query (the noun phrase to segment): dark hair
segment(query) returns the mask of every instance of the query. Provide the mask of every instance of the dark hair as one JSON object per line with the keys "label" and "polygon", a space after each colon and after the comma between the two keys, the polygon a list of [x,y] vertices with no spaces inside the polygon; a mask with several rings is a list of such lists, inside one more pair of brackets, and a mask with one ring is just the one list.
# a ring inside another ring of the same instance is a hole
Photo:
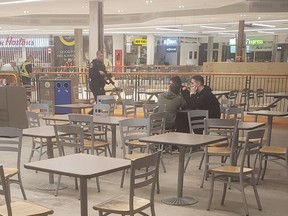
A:
{"label": "dark hair", "polygon": [[169,86],[169,91],[175,93],[177,96],[180,92],[181,86],[177,84],[173,83],[172,82]]}
{"label": "dark hair", "polygon": [[204,85],[204,78],[200,75],[196,75],[194,76],[190,79],[194,79],[196,81],[200,82],[201,85]]}
{"label": "dark hair", "polygon": [[174,77],[170,78],[170,81],[175,84],[181,86],[182,84],[181,78],[178,76],[172,76]]}

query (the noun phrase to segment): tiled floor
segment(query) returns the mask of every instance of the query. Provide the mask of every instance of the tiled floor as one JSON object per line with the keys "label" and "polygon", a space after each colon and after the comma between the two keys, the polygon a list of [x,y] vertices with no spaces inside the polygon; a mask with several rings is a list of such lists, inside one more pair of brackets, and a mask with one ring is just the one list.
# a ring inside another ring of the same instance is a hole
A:
{"label": "tiled floor", "polygon": [[[222,184],[217,183],[213,201],[211,211],[206,210],[208,199],[210,185],[208,180],[205,184],[203,189],[199,188],[202,171],[197,169],[201,154],[196,154],[190,163],[185,174],[184,185],[184,195],[189,196],[193,196],[200,201],[196,205],[182,206],[171,206],[161,203],[161,198],[176,195],[176,189],[178,162],[178,153],[174,154],[165,154],[164,159],[168,173],[163,173],[162,167],[160,170],[161,193],[155,195],[156,215],[161,216],[180,215],[178,216],[205,215],[226,216],[240,215],[244,215],[244,211],[242,205],[240,192],[232,188],[227,193],[225,206],[221,206],[220,203]],[[270,164],[266,176],[265,180],[260,182],[258,189],[263,209],[262,211],[258,211],[252,188],[248,187],[246,191],[250,215],[272,216],[282,216],[287,215],[288,207],[288,175],[282,167]],[[54,216],[76,216],[80,215],[80,209],[78,197],[78,192],[74,188],[74,178],[62,177],[62,183],[68,184],[68,188],[60,191],[58,197],[54,197],[54,192],[49,192],[41,191],[35,188],[39,183],[48,182],[48,174],[27,170],[23,167],[22,172],[23,180],[28,199],[41,204],[55,210]],[[126,175],[124,190],[119,188],[120,182],[121,172],[100,177],[101,193],[96,192],[96,186],[95,179],[91,179],[88,183],[89,203],[89,215],[99,215],[92,208],[93,205],[116,195],[128,193],[129,175]],[[273,126],[272,145],[288,146],[287,137],[288,124],[285,125],[277,125]],[[31,145],[31,139],[24,136],[22,163],[27,163]],[[22,199],[19,187],[16,185],[12,185],[12,194],[13,200]],[[11,155],[4,155],[0,152],[1,163],[6,164],[11,162]],[[117,151],[117,156],[121,157],[121,149],[119,144]],[[119,133],[116,140],[120,140]],[[144,190],[141,194],[148,194]],[[2,205],[3,199],[0,200]]]}

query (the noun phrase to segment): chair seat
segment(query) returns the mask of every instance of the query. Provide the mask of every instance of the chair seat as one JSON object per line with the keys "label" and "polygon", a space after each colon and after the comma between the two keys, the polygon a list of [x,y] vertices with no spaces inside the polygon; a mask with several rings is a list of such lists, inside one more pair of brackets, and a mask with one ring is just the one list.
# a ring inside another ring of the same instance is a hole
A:
{"label": "chair seat", "polygon": [[231,152],[231,148],[229,147],[208,147],[208,154],[213,155],[213,154],[222,155],[229,155]]}
{"label": "chair seat", "polygon": [[[238,138],[238,142],[243,143],[245,143],[246,139],[246,137],[244,136],[242,136]],[[258,143],[259,141],[259,139],[250,139],[250,142],[254,142]],[[264,137],[263,139],[263,143],[265,143],[266,139]]]}
{"label": "chair seat", "polygon": [[135,153],[131,154],[126,154],[124,158],[129,160],[133,160],[144,157],[150,155],[149,153]]}
{"label": "chair seat", "polygon": [[[109,145],[109,143],[103,140],[95,140],[94,143],[94,147],[96,148],[105,147]],[[90,140],[84,140],[84,148],[92,148],[92,141]]]}
{"label": "chair seat", "polygon": [[218,143],[209,144],[208,147],[224,147],[228,146],[228,143],[226,142],[216,142]]}
{"label": "chair seat", "polygon": [[8,178],[13,176],[17,174],[18,173],[18,169],[16,168],[4,168],[4,174],[5,178]]}
{"label": "chair seat", "polygon": [[273,154],[278,155],[285,155],[287,151],[287,149],[283,147],[266,146],[263,146],[260,150],[259,152],[261,153],[273,155]]}
{"label": "chair seat", "polygon": [[[218,166],[220,167],[216,167],[211,169],[209,169],[210,174],[212,172],[216,173],[227,174],[240,174],[240,169],[242,169],[238,166]],[[254,170],[250,168],[243,168],[243,172],[247,174],[248,173],[252,172]]]}
{"label": "chair seat", "polygon": [[[105,211],[109,212],[121,214],[125,214],[130,212],[129,203],[129,196],[127,195],[120,195],[109,200],[94,206],[93,205],[93,209],[102,211],[107,212]],[[138,211],[142,209],[143,208],[145,208],[150,205],[150,200],[142,198],[136,197],[134,195],[134,209],[132,210],[137,211]]]}
{"label": "chair seat", "polygon": [[[52,210],[47,208],[29,201],[19,201],[11,203],[11,205],[13,216],[41,216],[53,214],[55,212]],[[0,215],[7,216],[8,216],[6,205],[2,205],[1,207],[0,205]]]}
{"label": "chair seat", "polygon": [[142,142],[138,140],[130,140],[125,143],[127,145],[131,145],[135,147],[147,147],[148,142],[147,144],[147,142]]}
{"label": "chair seat", "polygon": [[[104,131],[94,130],[93,133],[95,136],[101,136],[106,134],[106,132]],[[89,133],[84,133],[90,135],[92,134]]]}

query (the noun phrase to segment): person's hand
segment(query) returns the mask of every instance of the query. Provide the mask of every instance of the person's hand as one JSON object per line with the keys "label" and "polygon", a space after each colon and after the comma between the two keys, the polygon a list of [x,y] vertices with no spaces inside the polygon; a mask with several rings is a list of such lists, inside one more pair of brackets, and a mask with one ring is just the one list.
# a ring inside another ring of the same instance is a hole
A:
{"label": "person's hand", "polygon": [[198,89],[198,86],[196,85],[192,85],[190,89],[191,93],[196,93]]}
{"label": "person's hand", "polygon": [[99,71],[99,73],[103,76],[107,75],[102,71]]}

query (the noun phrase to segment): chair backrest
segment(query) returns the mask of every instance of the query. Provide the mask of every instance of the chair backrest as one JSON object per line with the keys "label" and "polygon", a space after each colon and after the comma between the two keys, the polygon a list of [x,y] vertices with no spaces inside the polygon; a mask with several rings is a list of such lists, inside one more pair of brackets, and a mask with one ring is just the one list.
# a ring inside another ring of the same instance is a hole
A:
{"label": "chair backrest", "polygon": [[131,116],[136,117],[136,103],[134,99],[126,99],[124,100],[123,101],[123,106],[124,112],[124,116],[127,117],[133,115]]}
{"label": "chair backrest", "polygon": [[204,129],[204,121],[205,117],[207,120],[208,116],[208,110],[191,110],[187,112],[188,120],[189,127],[190,133],[194,133],[194,130],[201,129],[205,130]]}
{"label": "chair backrest", "polygon": [[132,86],[128,86],[124,88],[124,99],[134,99],[134,87]]}
{"label": "chair backrest", "polygon": [[265,129],[258,129],[260,130],[256,130],[248,131],[247,134],[245,142],[243,151],[242,158],[240,162],[240,167],[241,167],[240,171],[240,175],[243,175],[243,169],[245,166],[245,161],[247,161],[247,158],[248,156],[251,161],[253,160],[252,156],[254,156],[254,161],[252,166],[254,170],[255,170],[258,159],[259,154],[259,149],[262,147],[264,134],[265,133]]}
{"label": "chair backrest", "polygon": [[163,112],[166,111],[166,104],[160,105],[158,105],[154,103],[144,103],[142,107],[143,107],[143,109],[144,117],[147,118],[151,115],[150,114],[159,112]]}
{"label": "chair backrest", "polygon": [[231,90],[228,97],[229,99],[233,100],[234,104],[236,104],[238,93],[240,91],[236,90]]}
{"label": "chair backrest", "polygon": [[64,146],[71,147],[75,148],[75,151],[78,152],[83,152],[84,148],[84,131],[82,127],[81,126],[73,125],[54,125],[54,129],[56,137],[57,143],[59,146],[61,157],[63,154],[63,150],[62,152]]}
{"label": "chair backrest", "polygon": [[165,133],[165,127],[166,117],[166,113],[164,112],[157,112],[159,113],[154,113],[150,114],[149,118],[150,120],[150,135],[161,134]]}
{"label": "chair backrest", "polygon": [[114,99],[114,96],[110,95],[98,95],[97,98],[96,103],[101,103],[102,101],[103,100]]}
{"label": "chair backrest", "polygon": [[3,165],[1,163],[0,168],[0,180],[2,187],[2,189],[0,189],[0,194],[4,195],[6,205],[8,216],[12,216],[12,211],[11,204],[9,196],[9,189],[7,184],[6,181],[4,173]]}
{"label": "chair backrest", "polygon": [[97,103],[98,104],[93,104],[93,115],[100,116],[110,116],[110,106],[109,104],[105,104]]}
{"label": "chair backrest", "polygon": [[145,137],[150,136],[150,119],[148,118],[129,118],[131,119],[126,119],[119,121],[119,126],[121,138],[122,147],[123,151],[123,157],[125,157],[126,153],[126,142],[130,140],[137,140],[142,137]]}
{"label": "chair backrest", "polygon": [[239,107],[240,108],[234,107],[230,107],[230,108],[225,110],[225,118],[228,119],[239,119],[240,121],[244,121],[244,109]]}
{"label": "chair backrest", "polygon": [[55,114],[54,103],[53,101],[49,100],[41,100],[41,104],[48,104],[49,108],[49,113],[50,115],[54,115]]}
{"label": "chair backrest", "polygon": [[207,118],[209,119],[204,119],[204,133],[207,134],[216,134],[227,137],[227,141],[229,145],[231,148],[231,160],[233,160],[232,156],[234,156],[234,154],[237,148],[238,140],[238,128],[239,120],[237,119],[211,119]]}
{"label": "chair backrest", "polygon": [[22,129],[15,128],[11,127],[0,127],[0,151],[6,152],[16,152],[17,154],[17,162],[16,160],[17,167],[20,171],[21,154],[22,144],[22,139],[23,133]]}
{"label": "chair backrest", "polygon": [[101,102],[101,104],[108,104],[110,107],[110,115],[113,116],[114,114],[114,112],[116,101],[115,99],[103,99]]}
{"label": "chair backrest", "polygon": [[38,113],[30,111],[26,111],[26,115],[28,122],[29,129],[30,128],[35,127],[39,127],[40,125],[40,118]]}
{"label": "chair backrest", "polygon": [[[159,167],[160,156],[160,152],[156,152],[156,153],[137,159],[131,161],[131,166],[130,185],[129,206],[131,210],[134,209],[134,196],[137,195],[137,189],[145,188],[147,190],[151,189],[150,190],[150,203],[154,203],[155,185],[158,177]],[[142,194],[141,190],[138,191]]]}
{"label": "chair backrest", "polygon": [[264,90],[262,88],[258,88],[256,91],[256,99],[257,105],[261,104],[262,103],[263,105],[264,101]]}
{"label": "chair backrest", "polygon": [[222,112],[229,108],[233,105],[234,101],[231,99],[223,98],[225,99],[221,99],[220,102],[220,108]]}
{"label": "chair backrest", "polygon": [[39,117],[45,116],[49,116],[50,114],[50,110],[49,105],[45,103],[46,104],[38,103],[31,103],[28,108],[29,111],[34,111],[35,113],[35,111],[39,113]]}

